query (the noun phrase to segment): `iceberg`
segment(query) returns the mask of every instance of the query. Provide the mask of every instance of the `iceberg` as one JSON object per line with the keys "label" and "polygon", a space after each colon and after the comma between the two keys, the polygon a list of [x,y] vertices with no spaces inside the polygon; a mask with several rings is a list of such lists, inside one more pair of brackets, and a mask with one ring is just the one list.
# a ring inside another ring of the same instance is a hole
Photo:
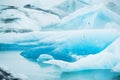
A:
{"label": "iceberg", "polygon": [[[0,3],[0,28],[2,28],[2,32],[7,30],[6,28],[12,32],[19,32],[19,29],[28,29],[32,31],[36,30],[40,31],[47,30],[68,30],[83,29],[110,28],[112,23],[112,28],[119,28],[120,13],[119,11],[120,8],[118,0],[111,1],[111,0],[106,1],[104,0],[100,1],[98,0],[97,1],[91,0],[56,0],[58,1],[46,0],[45,1],[39,0],[32,1],[26,0],[21,0],[19,4],[16,4],[17,0],[11,1],[13,0],[8,0],[4,1],[2,0]],[[103,2],[104,1],[104,4]]]}
{"label": "iceberg", "polygon": [[[60,20],[58,16],[54,14],[50,13],[50,10],[47,11],[46,9],[47,12],[45,12],[45,9],[39,10],[35,10],[36,8],[39,8],[39,7],[35,7],[35,8],[35,9],[31,9],[26,8],[24,7],[25,5],[29,5],[27,4],[31,5],[28,3],[21,7],[19,6],[9,4],[11,5],[8,5],[4,4],[4,1],[2,5],[2,3],[0,3],[0,28],[2,31],[3,33],[3,31],[8,29],[10,30],[11,28],[11,33],[13,29],[14,30],[13,33],[14,31],[17,32],[17,30],[22,29],[27,29],[33,31],[37,31],[41,30],[41,27],[48,25],[59,23],[57,22]],[[48,18],[47,20],[45,19]],[[55,13],[54,11],[53,13]]]}
{"label": "iceberg", "polygon": [[[86,6],[83,7],[78,9],[67,16],[63,17],[58,24],[45,26],[46,27],[42,27],[42,30],[69,30],[84,29],[102,29],[100,28],[104,29],[102,28],[115,28],[117,27],[119,29],[120,27],[116,25],[119,25],[119,22],[118,22],[120,19],[120,11],[119,13],[120,9],[119,11],[120,7],[119,4],[115,1],[116,2],[112,1],[108,1],[102,4],[95,4],[91,6],[90,5]],[[113,24],[111,23],[114,23],[114,27],[111,27],[111,25],[108,27],[108,24]]]}
{"label": "iceberg", "polygon": [[[1,36],[0,43],[2,44],[6,44],[6,47],[5,47],[7,50],[7,44],[11,44],[9,45],[15,44],[17,49],[17,46],[22,46],[18,48],[21,48],[27,46],[33,47],[48,46],[52,45],[54,46],[58,46],[58,48],[60,44],[62,49],[62,46],[68,47],[67,46],[69,43],[69,47],[71,43],[75,43],[74,44],[78,43],[78,42],[83,44],[85,42],[84,39],[85,40],[89,43],[90,43],[91,46],[96,46],[93,44],[97,43],[97,39],[98,40],[101,41],[101,47],[102,45],[102,41],[105,41],[101,38],[106,39],[106,43],[109,43],[113,40],[116,39],[116,38],[119,34],[117,30],[105,29],[102,30],[80,30],[74,31],[76,30],[68,31],[43,31],[41,32],[37,31],[26,33],[17,33],[19,34],[13,33],[0,33],[0,38]],[[106,36],[110,37],[107,39],[104,37]],[[88,40],[91,38],[92,42]],[[4,47],[1,45],[0,45],[1,46],[0,48]],[[81,40],[77,42],[76,42],[77,40]],[[71,40],[74,39],[74,42]],[[110,42],[107,42],[107,40],[110,41]],[[89,36],[93,36],[93,38],[91,37]],[[97,46],[100,47],[100,45]],[[95,38],[96,40],[93,39]],[[94,42],[95,40],[96,42]],[[64,42],[64,46],[63,44]],[[98,36],[99,35],[101,36]],[[83,43],[82,42],[83,40]]]}
{"label": "iceberg", "polygon": [[118,70],[117,69],[119,70],[119,65],[118,65],[120,61],[120,57],[119,53],[120,51],[119,47],[120,49],[119,41],[120,43],[120,38],[117,39],[104,50],[97,54],[91,55],[85,56],[87,57],[82,58],[77,61],[72,63],[63,61],[61,60],[52,60],[46,61],[43,63],[53,64],[59,66],[62,70],[64,72],[78,71],[81,70],[96,69],[110,69],[114,68],[114,70]]}
{"label": "iceberg", "polygon": [[[76,60],[73,56],[72,58],[72,54],[78,55],[82,55],[95,54],[103,50],[109,45],[117,38],[119,37],[119,33],[115,30],[79,30],[77,31],[64,31],[56,32],[58,31],[47,32],[43,32],[44,37],[40,39],[38,43],[39,43],[37,47],[33,47],[28,50],[28,49],[23,51],[23,52],[20,54],[26,58],[34,60],[37,60],[41,54],[48,54],[50,55],[55,59],[71,62],[75,61]],[[37,37],[41,38],[38,36],[37,36]],[[45,35],[46,34],[48,35]],[[29,46],[29,43],[28,44]]]}
{"label": "iceberg", "polygon": [[[11,9],[1,10],[0,21],[0,26],[4,29],[8,28],[21,29],[25,29],[36,30],[38,28],[39,30],[39,28],[36,22],[33,20],[27,17],[24,13],[20,11],[15,8],[16,9],[9,8]],[[0,6],[0,7],[4,7],[4,6]],[[2,8],[4,9],[6,8]]]}
{"label": "iceberg", "polygon": [[[43,80],[47,79],[52,80],[57,80],[61,79],[64,80],[89,79],[93,80],[94,79],[102,79],[104,80],[116,79],[116,72],[119,72],[120,72],[120,33],[120,5],[119,0],[0,0],[0,44],[1,58],[0,60],[1,66],[4,65],[11,68],[13,71],[17,72],[24,73],[32,79],[37,80],[41,79]],[[19,78],[20,77],[25,77],[21,75],[12,75]],[[14,63],[19,63],[25,66],[19,66]],[[25,67],[24,71],[21,71],[23,67]],[[104,76],[107,72],[108,76]],[[117,73],[118,76],[120,73]],[[109,79],[108,78],[109,75]]]}
{"label": "iceberg", "polygon": [[[23,56],[30,59],[37,60],[41,54],[46,54],[52,56],[54,59],[72,62],[76,61],[76,58],[71,55],[73,55],[77,56],[78,55],[83,55],[96,54],[100,52],[110,45],[118,36],[119,35],[117,31],[118,30],[106,30],[110,27],[114,28],[115,29],[119,29],[120,11],[119,13],[120,6],[118,2],[120,1],[116,0],[110,0],[106,1],[104,0],[100,1],[96,0],[97,1],[89,0],[60,0],[62,1],[56,0],[58,1],[46,0],[44,1],[40,0],[30,1],[26,0],[22,1],[18,4],[16,4],[16,0],[13,1],[11,0],[2,1],[0,3],[0,32],[4,32],[5,33],[0,33],[0,50],[4,50],[5,49],[9,50],[11,49],[18,50],[22,50],[24,51],[20,54]],[[63,30],[61,31],[41,31],[43,30]],[[100,29],[107,28],[107,29],[102,30],[98,30],[98,28]],[[75,29],[86,29],[84,30],[76,30],[75,32]],[[96,29],[94,30],[85,30],[87,29]],[[53,3],[49,5],[49,4],[52,1]],[[61,19],[58,15],[62,16]],[[70,31],[65,31],[65,30],[69,30]],[[102,2],[105,1],[104,3]],[[45,6],[48,5],[50,6]],[[10,33],[13,32],[15,33]],[[27,49],[29,50],[24,50]]]}

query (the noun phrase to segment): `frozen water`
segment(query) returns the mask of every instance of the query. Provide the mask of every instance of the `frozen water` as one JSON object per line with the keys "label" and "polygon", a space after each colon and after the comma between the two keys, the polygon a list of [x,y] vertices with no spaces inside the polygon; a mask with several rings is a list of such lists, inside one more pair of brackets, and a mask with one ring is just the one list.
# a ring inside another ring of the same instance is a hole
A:
{"label": "frozen water", "polygon": [[[120,5],[119,0],[43,0],[5,0],[0,0],[0,50],[22,50],[21,54],[22,56],[18,55],[16,51],[14,55],[12,54],[5,54],[3,51],[0,57],[0,66],[4,65],[10,67],[11,70],[14,70],[14,72],[19,72],[24,73],[30,76],[36,80],[40,79],[47,80],[45,79],[55,80],[59,78],[61,74],[61,70],[56,70],[56,64],[63,72],[63,76],[65,75],[64,72],[69,72],[86,70],[99,69],[109,69],[120,73],[120,54],[119,56],[120,50],[120,44],[119,46],[120,40],[120,35],[119,31],[120,27]],[[41,63],[44,64],[44,63],[49,65],[49,67],[40,68]],[[71,80],[70,76],[66,78],[62,77],[61,79],[66,80]],[[74,78],[72,77],[73,80],[77,80],[78,77]],[[28,61],[22,57],[29,59],[31,61]],[[109,79],[100,79],[101,80],[111,80]],[[52,75],[46,75],[46,73],[50,74]],[[38,74],[42,72],[44,74]],[[94,75],[91,79],[93,80]],[[19,63],[19,65],[15,66]],[[103,76],[102,74],[102,78],[104,78]],[[15,60],[18,59],[18,61]],[[87,74],[89,73],[84,73]],[[83,79],[85,78],[80,78]],[[97,80],[99,79],[94,79]]]}
{"label": "frozen water", "polygon": [[120,50],[119,47],[120,49],[119,41],[120,43],[120,38],[119,38],[117,39],[110,45],[104,50],[97,54],[93,55],[89,55],[84,58],[81,59],[73,63],[71,63],[59,60],[53,60],[45,61],[45,63],[53,64],[57,65],[65,72],[76,71],[90,69],[111,69],[115,67],[117,65],[116,69],[117,68],[119,69],[117,64],[120,62],[120,58],[119,54]]}
{"label": "frozen water", "polygon": [[[6,29],[10,29],[8,28],[15,29],[23,29],[34,30],[32,31],[37,30],[41,30],[41,27],[48,25],[50,25],[58,22],[59,20],[58,16],[52,15],[54,14],[50,14],[48,13],[44,14],[40,11],[36,11],[32,10],[31,11],[21,8],[15,8],[17,9],[12,9],[1,10],[0,21],[1,24],[0,25],[1,28]],[[4,6],[1,6],[0,7],[4,7],[2,8],[5,9]],[[46,19],[48,16],[49,18],[46,20]]]}
{"label": "frozen water", "polygon": [[[117,7],[117,4],[113,2],[110,2],[104,5],[102,4],[99,4],[91,6],[86,6],[82,8],[81,8],[67,16],[61,19],[61,20],[58,24],[54,25],[50,26],[52,25],[48,25],[48,26],[42,28],[42,30],[64,30],[79,29],[95,29],[106,28],[106,27],[108,28],[116,28],[116,25],[119,24],[120,17],[119,10],[120,12],[119,7],[118,5]],[[112,27],[109,25],[109,27],[107,25],[107,24],[111,24],[112,23],[114,23],[114,27]],[[113,4],[114,4],[114,9],[113,6],[110,5]],[[118,26],[117,28],[119,28]]]}
{"label": "frozen water", "polygon": [[[81,29],[89,29],[104,28],[108,28],[108,24],[110,24],[112,23],[112,27],[109,25],[109,28],[117,28],[115,27],[119,28],[118,26],[120,18],[120,6],[117,0],[112,1],[112,0],[105,1],[105,0],[100,1],[98,0],[97,1],[91,0],[84,0],[86,1],[80,0],[64,0],[58,1],[60,0],[55,1],[49,0],[42,1],[42,0],[29,1],[27,0],[23,1],[23,0],[18,4],[17,3],[16,4],[17,0],[11,1],[13,0],[8,0],[4,1],[2,0],[0,3],[0,13],[1,11],[0,20],[0,27],[1,27],[6,30],[6,28],[24,29],[37,30],[62,30]],[[26,6],[28,7],[25,7]]]}
{"label": "frozen water", "polygon": [[[115,30],[79,30],[77,31],[64,31],[58,32],[60,31],[54,31],[38,32],[34,32],[22,34],[10,33],[5,33],[7,34],[1,33],[0,38],[1,36],[0,44],[1,42],[0,49],[3,50],[25,50],[25,51],[22,52],[21,55],[27,58],[32,60],[36,60],[40,55],[41,54],[48,54],[54,57],[55,59],[69,61],[69,62],[77,60],[71,55],[73,54],[80,55],[95,54],[99,52],[104,49],[116,39],[119,35],[119,33]],[[24,49],[28,49],[26,50]],[[30,48],[32,49],[29,49]]]}
{"label": "frozen water", "polygon": [[[35,60],[42,54],[48,54],[54,57],[55,59],[67,61],[72,62],[70,61],[75,61],[76,59],[72,57],[72,54],[81,55],[95,54],[103,50],[109,45],[117,38],[118,38],[119,34],[116,30],[80,30],[78,31],[66,31],[58,32],[54,31],[50,32],[45,32],[42,34],[46,37],[44,37],[39,40],[39,43],[42,43],[42,46],[41,44],[36,47],[32,48],[28,50],[23,51],[21,54],[23,56],[29,59]],[[44,43],[48,43],[49,44],[44,44]],[[46,36],[45,35],[46,33]]]}

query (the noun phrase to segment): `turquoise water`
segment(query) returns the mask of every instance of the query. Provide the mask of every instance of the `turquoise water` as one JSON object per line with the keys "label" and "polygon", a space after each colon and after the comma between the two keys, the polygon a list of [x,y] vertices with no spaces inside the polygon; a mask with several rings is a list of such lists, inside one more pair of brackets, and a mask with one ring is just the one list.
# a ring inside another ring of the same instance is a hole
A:
{"label": "turquoise water", "polygon": [[31,80],[120,80],[120,73],[114,72],[113,72],[110,70],[87,70],[75,72],[71,72],[63,73],[61,71],[58,67],[52,65],[46,66],[42,66],[44,65],[33,62],[29,61],[21,56],[19,55],[21,51],[0,51],[0,66],[2,66],[7,68],[11,71],[10,72],[17,74],[15,73],[19,74],[23,74],[27,76]]}
{"label": "turquoise water", "polygon": [[120,80],[120,73],[116,73],[111,71],[112,70],[85,70],[83,71],[75,72],[67,73],[63,73],[61,76],[61,80]]}

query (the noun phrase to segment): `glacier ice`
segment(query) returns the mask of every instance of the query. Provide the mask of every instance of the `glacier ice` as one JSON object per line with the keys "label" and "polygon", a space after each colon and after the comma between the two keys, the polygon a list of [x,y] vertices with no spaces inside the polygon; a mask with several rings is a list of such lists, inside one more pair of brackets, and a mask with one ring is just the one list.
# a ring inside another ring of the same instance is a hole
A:
{"label": "glacier ice", "polygon": [[4,28],[9,28],[22,29],[27,29],[34,30],[39,29],[39,28],[36,22],[31,19],[27,18],[26,15],[18,10],[14,9],[10,9],[2,11],[1,15],[0,16],[0,24],[1,22],[0,26]]}
{"label": "glacier ice", "polygon": [[[34,0],[36,1],[28,0],[21,0],[19,4],[16,4],[17,0],[11,1],[13,0],[8,0],[4,1],[2,0],[0,3],[0,13],[1,11],[0,20],[0,27],[2,27],[2,31],[3,33],[4,29],[9,28],[14,31],[17,32],[15,29],[19,32],[19,28],[22,29],[20,28],[24,29],[25,28],[35,30],[64,30],[83,29],[91,29],[102,28],[114,28],[116,27],[119,28],[118,23],[119,25],[120,16],[119,18],[120,12],[119,13],[120,9],[119,2],[118,0],[111,1],[113,0],[107,0],[109,1],[103,0],[102,1],[96,0],[97,1],[91,0],[60,0],[55,1],[49,0],[41,1],[43,0]],[[109,26],[107,25],[111,23],[114,27]],[[28,9],[24,7],[27,5],[29,5]],[[52,3],[52,4],[49,3],[53,2]],[[50,18],[47,18],[48,17]]]}
{"label": "glacier ice", "polygon": [[[44,13],[41,11],[28,9],[20,7],[15,6],[1,5],[0,6],[0,27],[3,31],[10,28],[11,30],[14,29],[15,31],[15,28],[17,33],[17,30],[22,29],[26,29],[35,31],[37,30],[41,30],[41,27],[43,27],[47,25],[55,24],[56,23],[60,20],[59,17],[53,14],[47,13],[49,12]],[[48,18],[47,20],[45,19]]]}
{"label": "glacier ice", "polygon": [[111,69],[115,72],[120,72],[120,63],[119,63],[114,67]]}
{"label": "glacier ice", "polygon": [[[116,64],[119,64],[120,60],[120,56],[119,54],[120,50],[119,47],[120,49],[119,41],[120,43],[120,38],[117,39],[104,50],[97,54],[93,55],[89,55],[75,62],[71,63],[60,60],[53,60],[45,61],[44,63],[54,64],[59,66],[62,70],[64,72],[76,71],[90,69],[110,69],[114,68],[114,71],[115,70],[120,69],[118,67],[120,66]],[[114,67],[116,66],[116,69]]]}
{"label": "glacier ice", "polygon": [[[118,37],[119,37],[120,22],[120,5],[119,0],[55,0],[57,1],[49,0],[34,0],[36,1],[28,0],[20,0],[18,4],[18,0],[1,0],[0,3],[0,50],[23,50],[21,54],[24,57],[28,59],[37,61],[38,63],[42,62],[52,64],[58,65],[62,70],[66,72],[73,71],[89,69],[113,69],[113,71],[119,71],[119,47],[118,45],[120,41]],[[111,28],[116,30],[110,30]]]}
{"label": "glacier ice", "polygon": [[[17,29],[21,28],[23,29],[25,28],[35,30],[41,30],[41,27],[45,28],[43,27],[50,25],[54,26],[55,25],[60,21],[59,17],[63,17],[66,16],[78,9],[82,7],[81,6],[83,6],[83,4],[78,1],[74,4],[74,1],[64,0],[58,1],[60,0],[55,1],[49,0],[41,1],[43,0],[37,0],[33,1],[25,0],[20,1],[20,3],[18,4],[16,4],[17,0],[11,1],[13,0],[5,0],[7,1],[2,0],[0,3],[0,13],[1,11],[0,20],[0,24],[1,22],[0,27],[2,27],[4,30],[5,26],[7,28],[15,29],[13,28]],[[64,8],[68,9],[67,6],[65,7],[60,8],[62,4],[63,6],[64,4],[69,6],[70,8],[70,10],[68,10],[68,12],[67,12],[63,10]],[[75,8],[75,10],[72,5],[72,4],[77,5]],[[27,8],[25,6],[27,5],[32,5]],[[70,5],[67,3],[70,2]],[[69,11],[73,10],[72,11],[72,12],[69,12]],[[53,2],[52,3],[52,4],[49,3]],[[7,23],[4,22],[7,21]],[[46,19],[47,17],[47,21]],[[80,7],[79,5],[80,4]]]}
{"label": "glacier ice", "polygon": [[[65,29],[63,30],[79,29],[94,29],[98,28],[96,29],[107,28],[111,28],[110,26],[108,27],[107,24],[113,23],[115,24],[114,27],[111,27],[114,28],[116,28],[116,24],[119,24],[120,17],[119,10],[120,12],[119,7],[120,9],[119,5],[118,7],[117,4],[113,2],[108,2],[110,3],[106,3],[105,5],[102,4],[90,6],[86,6],[77,10],[65,17],[61,19],[61,20],[58,24],[54,25],[50,26],[52,25],[49,25],[45,27],[42,28],[42,30],[61,30]],[[111,4],[111,3],[115,5],[113,7]]]}
{"label": "glacier ice", "polygon": [[[70,61],[68,62],[75,61],[75,60],[76,59],[71,56],[72,54],[81,55],[95,54],[103,50],[104,49],[114,41],[119,35],[119,33],[115,30],[79,30],[77,31],[64,31],[60,32],[54,31],[50,32],[44,32],[43,33],[45,37],[43,38],[42,37],[39,41],[39,43],[43,43],[43,45],[38,45],[38,47],[35,47],[28,50],[23,51],[23,52],[20,54],[26,58],[30,59],[35,60],[42,54],[48,54],[52,56],[54,56],[52,57],[59,60]],[[45,36],[45,33],[48,35]],[[49,44],[44,44],[44,43],[48,43]],[[29,43],[28,44],[29,46]]]}
{"label": "glacier ice", "polygon": [[[76,30],[70,31],[46,31],[41,32],[35,31],[37,32],[23,33],[25,34],[18,33],[20,34],[12,33],[0,33],[0,38],[1,36],[0,43],[7,44],[15,44],[19,46],[21,45],[26,46],[30,45],[33,46],[39,47],[41,45],[45,45],[47,46],[55,44],[53,45],[59,45],[63,43],[64,43],[66,44],[61,46],[70,45],[70,44],[72,40],[70,39],[76,38],[73,40],[78,39],[82,40],[80,42],[81,44],[83,40],[84,42],[82,43],[86,42],[84,41],[84,37],[86,41],[87,39],[88,43],[91,43],[93,44],[93,47],[95,43],[97,43],[97,40],[101,40],[101,42],[101,44],[103,40],[101,39],[103,38],[106,39],[106,41],[107,42],[107,40],[109,40],[108,41],[112,41],[113,40],[118,36],[118,32],[115,30],[110,30],[107,29],[103,30],[80,30],[74,31]],[[89,41],[90,36],[93,36],[93,39],[91,37],[91,40],[93,40],[92,42]],[[104,37],[106,36],[104,35],[108,36],[108,39],[107,39]],[[96,40],[97,38],[96,42],[94,42],[95,41],[94,38],[94,36]],[[100,37],[97,35],[101,35]],[[100,47],[100,45],[97,46]],[[111,38],[112,40],[110,40]],[[97,34],[94,34],[95,33]],[[75,41],[74,42],[75,44]]]}
{"label": "glacier ice", "polygon": [[51,60],[54,59],[51,55],[47,54],[44,54],[40,55],[38,59],[36,60],[40,62]]}

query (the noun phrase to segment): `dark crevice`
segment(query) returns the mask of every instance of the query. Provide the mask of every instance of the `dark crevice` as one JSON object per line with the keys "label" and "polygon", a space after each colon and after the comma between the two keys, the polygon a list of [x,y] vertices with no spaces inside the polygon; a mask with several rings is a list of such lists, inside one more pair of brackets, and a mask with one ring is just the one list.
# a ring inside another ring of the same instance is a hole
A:
{"label": "dark crevice", "polygon": [[[18,7],[14,6],[4,5],[0,5],[0,7],[4,7],[1,9],[0,10],[0,11],[9,10],[10,9],[14,9],[23,13],[28,17],[29,17],[28,13],[24,11],[19,9]],[[1,11],[0,14],[2,13]]]}
{"label": "dark crevice", "polygon": [[0,10],[2,10],[13,9],[18,9],[18,7],[14,6],[2,5],[0,5],[0,6],[4,8]]}
{"label": "dark crevice", "polygon": [[53,10],[47,10],[33,6],[33,5],[28,4],[23,7],[25,8],[32,9],[45,12],[46,13],[48,13],[53,14],[57,16],[61,19],[63,17],[57,13],[52,11]]}
{"label": "dark crevice", "polygon": [[5,19],[0,19],[5,23],[11,23],[15,21],[21,19],[19,18],[7,18]]}
{"label": "dark crevice", "polygon": [[8,33],[12,32],[17,33],[25,33],[32,32],[32,30],[28,29],[23,29],[11,28],[0,28],[0,32]]}

